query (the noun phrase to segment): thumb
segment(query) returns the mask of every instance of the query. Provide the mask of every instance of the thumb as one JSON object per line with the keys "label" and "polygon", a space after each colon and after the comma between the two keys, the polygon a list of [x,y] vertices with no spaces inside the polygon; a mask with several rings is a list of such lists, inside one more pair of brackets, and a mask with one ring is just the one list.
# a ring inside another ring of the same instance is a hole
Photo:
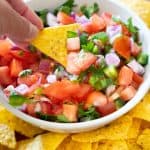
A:
{"label": "thumb", "polygon": [[26,19],[23,17],[12,8],[7,1],[0,1],[0,35],[5,34],[7,34],[11,40],[12,39],[15,42],[28,42],[34,38],[38,33],[38,30],[36,26],[35,26]]}

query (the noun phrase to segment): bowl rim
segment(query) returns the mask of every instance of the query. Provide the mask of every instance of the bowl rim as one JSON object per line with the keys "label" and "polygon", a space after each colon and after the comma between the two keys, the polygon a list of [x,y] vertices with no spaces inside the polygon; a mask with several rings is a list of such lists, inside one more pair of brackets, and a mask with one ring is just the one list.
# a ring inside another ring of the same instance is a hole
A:
{"label": "bowl rim", "polygon": [[[101,124],[105,125],[118,118],[125,114],[141,101],[144,96],[148,91],[150,86],[150,78],[149,78],[142,84],[144,89],[145,90],[139,91],[138,89],[136,96],[124,106],[118,110],[104,117],[89,121],[85,122],[69,123],[60,123],[47,121],[36,118],[33,117],[18,110],[14,107],[8,104],[7,102],[7,98],[4,94],[2,90],[0,90],[0,103],[5,106],[7,110],[11,112],[18,117],[23,120],[30,123],[35,125],[44,129],[49,128],[53,128],[57,130],[58,131],[63,132],[60,130],[65,130],[65,132],[69,132],[69,133],[73,132],[70,130],[78,130],[74,132],[76,133],[82,131],[78,131],[86,128],[92,128],[93,126],[97,126],[97,127],[101,126]],[[145,33],[149,38],[150,40],[150,34],[147,33],[150,33],[149,29],[147,28],[145,24],[140,17],[131,10],[125,6],[121,2],[113,0],[106,0],[108,1],[119,7],[123,9],[131,14],[131,16],[135,18],[139,21],[143,28],[146,33]],[[150,48],[150,44],[148,48],[149,50]],[[31,1],[29,0],[28,0],[26,1]],[[138,100],[137,98],[138,96]],[[87,129],[89,130],[91,129]]]}

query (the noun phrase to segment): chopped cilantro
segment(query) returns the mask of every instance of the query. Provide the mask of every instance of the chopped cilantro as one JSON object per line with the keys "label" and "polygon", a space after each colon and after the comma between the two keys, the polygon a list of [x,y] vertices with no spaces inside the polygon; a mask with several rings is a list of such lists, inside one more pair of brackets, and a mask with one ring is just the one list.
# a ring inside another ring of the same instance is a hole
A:
{"label": "chopped cilantro", "polygon": [[81,11],[86,17],[90,18],[92,15],[93,14],[98,12],[99,11],[99,7],[97,3],[92,4],[94,5],[88,6],[84,6],[86,5],[81,6],[80,11],[81,9]]}

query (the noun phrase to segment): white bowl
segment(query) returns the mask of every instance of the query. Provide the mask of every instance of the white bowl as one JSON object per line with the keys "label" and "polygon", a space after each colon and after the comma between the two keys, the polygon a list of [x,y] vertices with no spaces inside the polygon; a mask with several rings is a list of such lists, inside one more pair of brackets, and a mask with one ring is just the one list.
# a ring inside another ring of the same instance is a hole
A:
{"label": "white bowl", "polygon": [[[144,76],[144,81],[142,85],[141,85],[134,98],[130,101],[123,107],[117,111],[105,117],[91,121],[79,123],[58,123],[45,121],[31,117],[31,116],[25,114],[11,106],[7,103],[7,99],[3,92],[1,90],[0,93],[0,102],[11,112],[15,115],[23,120],[46,130],[57,132],[63,132],[74,133],[87,131],[95,129],[103,126],[109,123],[128,112],[130,110],[137,104],[140,102],[140,101],[144,96],[148,90],[150,86],[150,76],[149,78],[150,72],[150,64],[148,64],[146,68],[146,72]],[[76,0],[76,4],[80,5],[87,4],[94,4],[92,3],[96,2],[99,4],[101,12],[106,11],[110,12],[113,14],[120,15],[123,20],[127,20],[129,17],[133,17],[133,20],[134,24],[138,26],[140,30],[140,38],[143,43],[143,48],[149,55],[150,53],[150,33],[148,29],[140,18],[131,11],[121,4],[114,0]],[[28,5],[35,10],[38,10],[46,8],[52,10],[67,0],[57,0],[53,1],[49,0],[26,0]]]}

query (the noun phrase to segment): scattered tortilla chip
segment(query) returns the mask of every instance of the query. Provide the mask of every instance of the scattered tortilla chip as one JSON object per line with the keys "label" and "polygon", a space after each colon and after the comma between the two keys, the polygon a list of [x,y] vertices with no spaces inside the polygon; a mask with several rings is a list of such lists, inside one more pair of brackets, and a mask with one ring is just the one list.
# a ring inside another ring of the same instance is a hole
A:
{"label": "scattered tortilla chip", "polygon": [[143,120],[141,120],[141,130],[143,130],[147,128],[150,128],[150,122]]}
{"label": "scattered tortilla chip", "polygon": [[99,143],[97,142],[93,143],[92,144],[92,150],[97,150],[99,146]]}
{"label": "scattered tortilla chip", "polygon": [[150,122],[150,93],[148,93],[144,98],[141,103],[140,103],[128,114],[136,118],[142,119]]}
{"label": "scattered tortilla chip", "polygon": [[77,24],[72,24],[70,25],[65,25],[56,27],[52,27],[46,28],[40,32],[38,36],[32,41],[32,44],[42,52],[48,56],[49,56],[61,64],[65,66],[66,66],[67,62],[66,63],[67,57],[67,49],[66,45],[67,39],[67,31],[74,31],[78,29],[79,27],[79,25]]}
{"label": "scattered tortilla chip", "polygon": [[0,110],[0,124],[4,124],[8,126],[13,130],[14,128],[14,117],[16,117],[5,109],[1,109],[3,110]]}
{"label": "scattered tortilla chip", "polygon": [[150,150],[150,129],[145,129],[138,138],[137,140],[137,144],[138,144],[145,150]]}
{"label": "scattered tortilla chip", "polygon": [[6,125],[4,124],[0,124],[0,144],[6,146],[10,148],[15,148],[16,144],[15,134],[13,130]]}
{"label": "scattered tortilla chip", "polygon": [[30,145],[28,144],[32,142],[32,139],[26,139],[28,140],[24,140],[17,142],[17,145],[15,149],[18,150],[26,150],[28,145]]}
{"label": "scattered tortilla chip", "polygon": [[34,126],[22,120],[17,118],[18,117],[14,117],[13,121],[14,125],[14,130],[25,136],[30,138],[35,136],[36,135],[40,134],[44,132],[44,130]]}
{"label": "scattered tortilla chip", "polygon": [[127,144],[125,140],[115,140],[111,141],[107,141],[104,143],[99,144],[99,146],[97,150],[128,150],[128,148]]}
{"label": "scattered tortilla chip", "polygon": [[116,140],[125,139],[127,137],[128,131],[130,127],[132,124],[132,118],[130,116],[126,115],[113,122],[111,124],[99,129],[89,132],[76,134],[71,136],[74,141],[81,142],[98,142],[104,140]]}
{"label": "scattered tortilla chip", "polygon": [[58,146],[56,150],[66,150],[67,148],[68,143],[70,143],[71,139],[71,137],[69,135],[68,137],[64,139],[62,143]]}
{"label": "scattered tortilla chip", "polygon": [[17,146],[16,150],[56,150],[57,148],[61,143],[68,135],[69,134],[63,134],[53,133],[51,132],[46,134],[40,135],[38,136],[33,139],[29,140],[24,140],[19,142]]}
{"label": "scattered tortilla chip", "polygon": [[150,1],[146,0],[119,0],[124,3],[138,14],[143,20],[147,25],[149,28],[150,26],[150,16],[149,18],[150,14]]}
{"label": "scattered tortilla chip", "polygon": [[133,139],[137,138],[137,137],[139,134],[141,124],[141,120],[136,118],[134,118],[132,124],[132,125],[129,129],[127,137],[127,139]]}
{"label": "scattered tortilla chip", "polygon": [[125,141],[127,142],[128,149],[131,150],[142,150],[142,148],[136,143],[136,139],[132,139],[134,140],[129,140]]}
{"label": "scattered tortilla chip", "polygon": [[24,121],[18,118],[9,112],[5,109],[1,110],[0,111],[0,123],[6,124],[7,125],[12,129],[22,134],[23,135],[25,135],[27,137],[32,137],[36,135],[44,132],[44,130],[43,130],[28,123],[27,123]]}

